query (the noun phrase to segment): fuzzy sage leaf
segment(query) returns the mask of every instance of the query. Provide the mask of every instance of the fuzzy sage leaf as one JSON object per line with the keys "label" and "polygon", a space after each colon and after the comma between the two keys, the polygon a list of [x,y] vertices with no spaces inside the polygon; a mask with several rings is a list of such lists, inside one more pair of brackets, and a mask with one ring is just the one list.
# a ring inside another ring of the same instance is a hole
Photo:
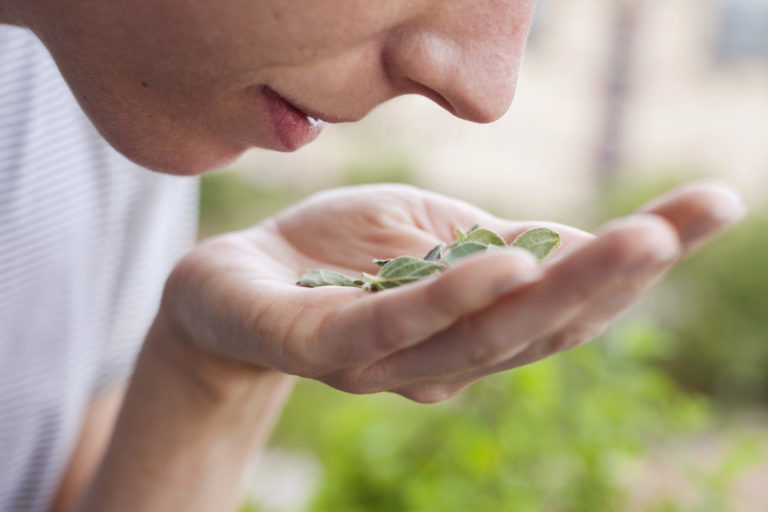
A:
{"label": "fuzzy sage leaf", "polygon": [[452,248],[464,242],[465,238],[470,234],[478,229],[480,225],[476,224],[471,227],[469,231],[466,232],[459,228],[455,229],[455,240],[452,246]]}
{"label": "fuzzy sage leaf", "polygon": [[[331,270],[316,269],[305,272],[297,284],[308,287],[333,286],[359,287],[369,291],[378,291],[397,287],[411,283],[444,270],[450,265],[463,258],[478,252],[507,247],[503,238],[493,231],[475,225],[467,232],[456,228],[456,239],[449,245],[443,242],[431,249],[423,259],[410,256],[402,256],[392,259],[374,259],[373,262],[382,267],[377,275],[362,273],[362,279],[356,279]],[[561,243],[559,234],[546,228],[536,228],[525,232],[516,238],[510,246],[520,247],[531,252],[541,261],[559,247]]]}
{"label": "fuzzy sage leaf", "polygon": [[507,245],[503,238],[492,230],[475,228],[466,234],[462,243],[474,242],[488,246],[493,246],[506,247]]}
{"label": "fuzzy sage leaf", "polygon": [[466,241],[454,247],[444,258],[446,264],[452,264],[460,259],[477,252],[487,251],[489,245],[482,244],[480,243]]}
{"label": "fuzzy sage leaf", "polygon": [[363,281],[359,279],[355,279],[335,271],[324,269],[312,269],[306,271],[298,282],[299,285],[311,288],[325,286],[337,286],[358,287],[364,285]]}
{"label": "fuzzy sage leaf", "polygon": [[443,254],[447,246],[447,243],[441,243],[430,250],[424,258],[425,261],[440,262],[443,258]]}
{"label": "fuzzy sage leaf", "polygon": [[518,236],[510,245],[528,250],[536,256],[539,261],[543,260],[562,244],[560,236],[557,232],[544,228],[536,228],[527,231]]}
{"label": "fuzzy sage leaf", "polygon": [[402,256],[392,260],[383,266],[379,273],[375,276],[368,274],[363,274],[364,280],[370,283],[370,288],[380,290],[397,287],[410,283],[439,272],[446,267],[438,263],[410,256]]}

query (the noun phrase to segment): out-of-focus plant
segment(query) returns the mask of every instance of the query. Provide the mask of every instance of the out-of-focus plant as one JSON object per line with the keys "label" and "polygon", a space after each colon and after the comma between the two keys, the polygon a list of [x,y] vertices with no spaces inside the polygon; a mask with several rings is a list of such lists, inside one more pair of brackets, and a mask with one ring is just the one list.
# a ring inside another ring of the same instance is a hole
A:
{"label": "out-of-focus plant", "polygon": [[266,186],[250,181],[243,176],[229,172],[220,172],[202,176],[200,191],[200,236],[205,237],[223,232],[246,228],[266,217],[302,198],[307,193],[290,186]]}
{"label": "out-of-focus plant", "polygon": [[[728,406],[768,405],[768,211],[753,211],[743,223],[687,261],[680,263],[663,285],[661,290],[648,305],[652,312],[673,335],[674,342],[658,361],[685,387],[710,394]],[[626,184],[604,195],[607,215],[611,216],[625,214],[671,185],[674,180],[670,179],[663,182],[653,182]]]}
{"label": "out-of-focus plant", "polygon": [[485,379],[447,402],[433,406],[416,405],[391,395],[359,397],[345,395],[306,381],[300,386],[276,431],[276,442],[281,446],[310,451],[318,458],[325,471],[312,512],[349,511],[399,512],[406,511],[552,511],[592,512],[621,510],[627,496],[616,474],[618,459],[643,453],[652,442],[660,443],[671,434],[700,425],[708,416],[707,401],[682,394],[665,374],[644,363],[669,341],[652,328],[634,328],[612,336],[616,339],[586,346],[533,365]]}
{"label": "out-of-focus plant", "polygon": [[[349,396],[311,382],[301,382],[275,434],[275,444],[312,453],[325,469],[311,512],[529,511],[568,512],[622,510],[631,494],[617,474],[617,462],[628,457],[642,457],[647,450],[708,421],[708,399],[682,392],[679,385],[725,397],[765,400],[768,395],[768,257],[768,215],[757,215],[679,268],[645,306],[660,312],[665,328],[640,327],[615,329],[600,341],[539,363],[481,381],[450,401],[433,406],[416,405],[391,395]],[[203,178],[201,232],[208,234],[245,227],[294,202],[306,193],[292,188],[263,187],[233,175],[221,174]],[[662,183],[634,184],[603,195],[605,218],[626,213],[679,180]],[[699,481],[727,511],[729,470],[708,472]],[[667,497],[643,510],[674,512],[696,511]],[[380,181],[381,170],[350,172],[348,183]],[[413,181],[409,176],[393,173],[384,181]],[[254,503],[243,510],[258,511]]]}
{"label": "out-of-focus plant", "polygon": [[735,482],[750,469],[764,461],[766,455],[763,445],[763,441],[752,434],[738,433],[729,433],[729,445],[726,452],[717,466],[713,468],[695,468],[692,472],[692,478],[704,493],[702,497],[706,505],[701,512],[739,512],[734,506],[732,498],[734,494]]}
{"label": "out-of-focus plant", "polygon": [[[286,184],[272,185],[263,184],[249,178],[248,173],[244,172],[235,173],[225,171],[205,175],[201,178],[200,197],[200,238],[224,232],[245,228],[272,214],[298,201],[314,191]],[[408,163],[402,160],[384,160],[379,162],[363,164],[351,164],[341,171],[339,186],[355,185],[369,183],[394,182],[416,184],[416,177]]]}
{"label": "out-of-focus plant", "polygon": [[262,512],[262,511],[258,506],[258,505],[251,500],[248,500],[240,505],[238,512]]}
{"label": "out-of-focus plant", "polygon": [[412,166],[404,159],[392,158],[374,162],[351,163],[342,171],[341,176],[342,181],[339,185],[355,185],[371,183],[396,183],[417,184],[418,180]]}
{"label": "out-of-focus plant", "polygon": [[664,360],[665,364],[685,386],[707,392],[729,405],[768,404],[768,212],[756,214],[740,226],[691,260],[683,263],[673,275],[669,283],[673,288],[667,303],[676,303],[679,314],[665,318],[665,325],[675,333],[676,344]]}

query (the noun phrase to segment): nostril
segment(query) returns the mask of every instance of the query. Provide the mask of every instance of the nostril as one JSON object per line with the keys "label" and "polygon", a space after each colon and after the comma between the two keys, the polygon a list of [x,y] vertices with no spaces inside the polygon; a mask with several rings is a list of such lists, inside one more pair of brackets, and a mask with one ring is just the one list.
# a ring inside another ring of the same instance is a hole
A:
{"label": "nostril", "polygon": [[437,91],[431,88],[409,79],[407,79],[408,85],[404,93],[407,94],[416,94],[421,95],[431,100],[447,111],[456,116],[461,117],[453,104],[444,96]]}
{"label": "nostril", "polygon": [[427,97],[455,116],[478,123],[488,123],[498,119],[508,110],[513,97],[517,79],[516,69],[519,62],[516,51],[499,52],[497,48],[491,46],[492,40],[477,45],[463,44],[447,38],[444,34],[415,32],[401,32],[389,39],[382,49],[382,66],[386,77],[392,88],[392,96],[407,94],[417,94]]}

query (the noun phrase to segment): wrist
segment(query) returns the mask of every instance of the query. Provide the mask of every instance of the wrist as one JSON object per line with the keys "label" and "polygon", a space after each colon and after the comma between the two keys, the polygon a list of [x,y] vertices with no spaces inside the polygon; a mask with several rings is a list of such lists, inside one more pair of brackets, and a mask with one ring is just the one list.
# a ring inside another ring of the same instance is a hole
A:
{"label": "wrist", "polygon": [[183,380],[203,398],[215,402],[235,400],[245,400],[257,389],[260,394],[272,388],[279,395],[288,394],[283,390],[290,389],[296,378],[270,368],[257,366],[232,358],[214,353],[200,345],[173,318],[167,311],[161,308],[157,315],[148,335],[142,353],[142,358],[148,358],[164,366],[166,371],[173,373]]}
{"label": "wrist", "polygon": [[235,509],[240,475],[251,454],[265,443],[290,391],[293,378],[275,371],[250,367],[246,364],[219,358],[186,339],[161,311],[157,316],[139,356],[106,456],[82,504],[82,511],[121,510],[182,510],[191,512]]}

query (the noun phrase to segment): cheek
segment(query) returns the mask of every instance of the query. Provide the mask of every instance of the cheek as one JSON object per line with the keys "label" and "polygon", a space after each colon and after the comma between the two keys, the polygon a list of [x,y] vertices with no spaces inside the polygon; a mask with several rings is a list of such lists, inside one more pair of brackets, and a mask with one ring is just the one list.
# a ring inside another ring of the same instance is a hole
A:
{"label": "cheek", "polygon": [[[215,99],[197,100],[182,95],[183,101],[158,100],[153,98],[166,96],[144,91],[136,92],[114,85],[93,90],[86,85],[82,87],[73,87],[80,105],[99,132],[113,147],[129,159],[142,166],[155,171],[172,174],[189,175],[199,174],[227,164],[237,157],[250,146],[226,131],[217,129],[217,119],[204,119],[206,110],[215,109]],[[201,105],[197,112],[189,106]]]}
{"label": "cheek", "polygon": [[139,11],[130,13],[130,30],[121,30],[118,23],[108,36],[117,51],[123,51],[121,61],[122,72],[169,89],[184,91],[205,87],[234,90],[258,83],[264,70],[299,67],[331,59],[365,44],[405,18],[418,2],[402,0],[292,0],[229,0],[225,2],[181,0],[157,0],[143,5]]}
{"label": "cheek", "polygon": [[[229,162],[250,146],[280,149],[263,104],[249,96],[249,91],[272,75],[288,75],[298,69],[310,69],[368,43],[371,37],[401,19],[409,6],[420,3],[403,0],[379,0],[364,3],[357,0],[232,0],[226,3],[190,0],[158,0],[126,4],[77,2],[71,7],[83,9],[74,13],[59,5],[62,23],[36,26],[85,112],[105,138],[127,157],[151,169],[176,173],[198,173]],[[299,88],[302,96],[312,89],[317,77],[309,76],[306,81],[290,84]]]}

